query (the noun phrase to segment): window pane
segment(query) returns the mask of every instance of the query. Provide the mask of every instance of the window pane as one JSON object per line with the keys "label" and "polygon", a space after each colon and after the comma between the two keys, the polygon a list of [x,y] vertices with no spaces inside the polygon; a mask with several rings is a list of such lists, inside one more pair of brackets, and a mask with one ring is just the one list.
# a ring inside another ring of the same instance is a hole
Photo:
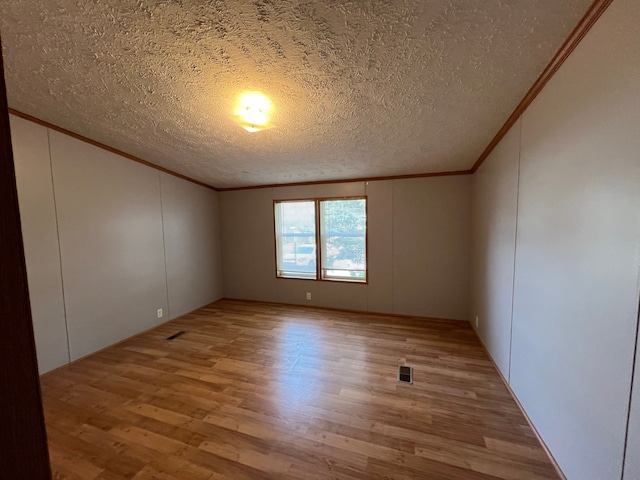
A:
{"label": "window pane", "polygon": [[353,281],[366,281],[366,199],[355,199],[353,200],[329,200],[321,201],[321,212],[322,278],[329,279],[337,279]]}
{"label": "window pane", "polygon": [[281,277],[304,278],[316,278],[316,234],[315,201],[297,201],[295,202],[279,202],[275,204],[277,256],[277,275]]}

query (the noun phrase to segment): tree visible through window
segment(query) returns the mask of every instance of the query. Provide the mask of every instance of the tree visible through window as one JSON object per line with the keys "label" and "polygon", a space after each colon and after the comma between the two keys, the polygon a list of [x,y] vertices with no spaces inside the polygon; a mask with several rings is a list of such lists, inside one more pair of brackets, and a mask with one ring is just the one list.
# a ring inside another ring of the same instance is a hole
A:
{"label": "tree visible through window", "polygon": [[366,198],[348,198],[346,199],[333,199],[290,201],[279,201],[275,203],[275,224],[277,259],[277,276],[287,278],[301,278],[361,282],[367,282],[366,258],[367,232]]}

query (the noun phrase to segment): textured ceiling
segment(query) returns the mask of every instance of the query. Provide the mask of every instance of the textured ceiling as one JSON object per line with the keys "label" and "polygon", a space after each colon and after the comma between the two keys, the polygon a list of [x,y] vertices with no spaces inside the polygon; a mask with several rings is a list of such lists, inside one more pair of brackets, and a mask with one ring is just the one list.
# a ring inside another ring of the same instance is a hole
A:
{"label": "textured ceiling", "polygon": [[[496,133],[591,4],[591,0],[371,0],[367,1],[241,0],[1,0],[0,18],[9,104],[13,108],[213,186],[227,187],[415,174],[469,169]],[[274,102],[273,129],[249,134],[231,118],[238,95],[247,90],[264,92]]]}

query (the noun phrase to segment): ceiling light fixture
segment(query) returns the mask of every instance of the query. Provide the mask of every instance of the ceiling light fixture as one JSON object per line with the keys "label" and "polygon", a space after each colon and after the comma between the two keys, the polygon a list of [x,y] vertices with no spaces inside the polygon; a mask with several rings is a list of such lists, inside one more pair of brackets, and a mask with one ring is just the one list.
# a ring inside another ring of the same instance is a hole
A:
{"label": "ceiling light fixture", "polygon": [[257,132],[275,126],[269,122],[269,113],[272,107],[271,101],[261,93],[251,92],[240,96],[239,105],[234,115],[237,122],[246,130],[251,133]]}

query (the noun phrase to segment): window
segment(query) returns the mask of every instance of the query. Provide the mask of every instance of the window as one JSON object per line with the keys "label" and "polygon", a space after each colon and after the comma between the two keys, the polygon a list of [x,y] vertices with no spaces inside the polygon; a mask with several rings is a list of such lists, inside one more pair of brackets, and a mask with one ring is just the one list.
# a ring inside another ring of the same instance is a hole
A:
{"label": "window", "polygon": [[294,202],[276,202],[275,211],[278,276],[294,278],[317,278],[316,231],[316,206],[314,201],[298,201]]}
{"label": "window", "polygon": [[338,281],[367,282],[366,254],[367,240],[366,232],[367,228],[366,198],[343,198],[339,199],[304,200],[298,201],[275,201],[275,222],[277,269],[277,276],[284,278],[318,279]]}

